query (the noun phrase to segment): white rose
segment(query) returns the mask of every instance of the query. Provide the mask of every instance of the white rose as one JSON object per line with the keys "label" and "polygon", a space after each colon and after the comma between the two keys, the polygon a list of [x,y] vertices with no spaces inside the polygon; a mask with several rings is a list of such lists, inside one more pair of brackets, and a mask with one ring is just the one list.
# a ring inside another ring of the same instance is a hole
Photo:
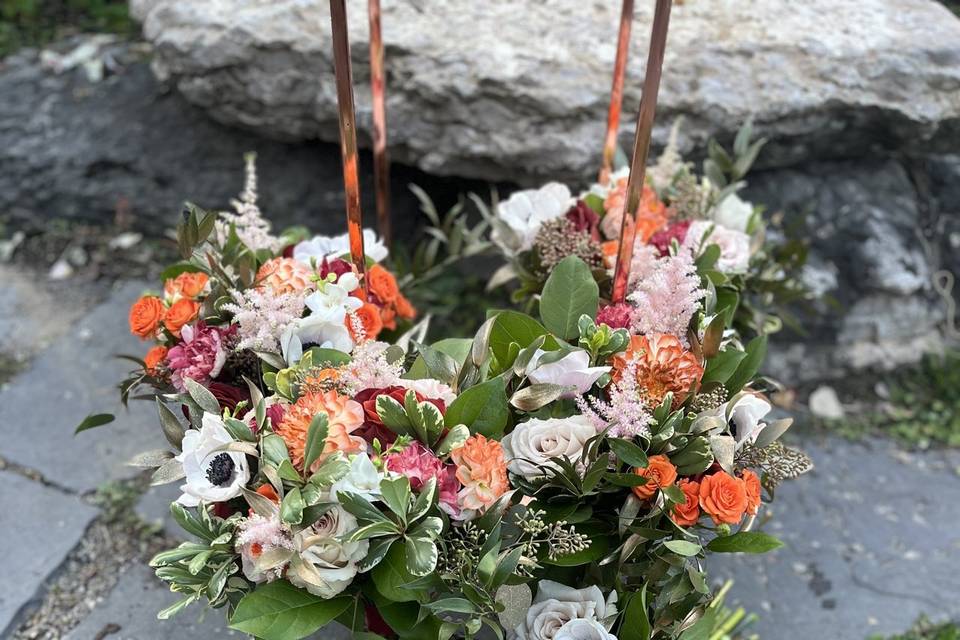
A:
{"label": "white rose", "polygon": [[543,223],[561,216],[569,209],[573,202],[570,191],[565,185],[554,182],[545,185],[539,189],[523,190],[515,192],[505,201],[497,206],[497,222],[491,235],[494,242],[508,255],[531,249],[537,234]]}
{"label": "white rose", "polygon": [[[310,266],[321,263],[324,259],[331,260],[350,253],[349,233],[337,236],[316,236],[310,240],[298,243],[294,248],[293,258]],[[387,258],[389,252],[382,240],[378,239],[376,233],[370,229],[363,229],[364,249],[366,256],[376,262],[380,262]]]}
{"label": "white rose", "polygon": [[601,376],[610,371],[610,367],[589,367],[590,355],[582,349],[573,351],[554,362],[540,365],[540,361],[547,352],[537,349],[527,368],[526,375],[533,382],[537,384],[550,383],[572,388],[559,397],[564,398],[572,398],[586,393]]}
{"label": "white rose", "polygon": [[616,636],[610,634],[603,624],[595,620],[579,619],[574,619],[562,626],[553,638],[556,640],[617,640]]}
{"label": "white rose", "polygon": [[210,502],[222,502],[239,496],[251,476],[245,455],[238,452],[216,451],[222,446],[233,442],[220,417],[210,413],[204,413],[200,430],[188,429],[184,435],[181,453],[175,458],[182,463],[187,482],[181,486],[182,496],[176,501],[185,506],[197,506],[201,501]]}
{"label": "white rose", "polygon": [[356,454],[351,461],[349,472],[342,478],[334,483],[330,488],[330,499],[339,502],[338,493],[343,492],[354,493],[371,502],[381,497],[380,484],[384,474],[379,473],[368,456],[364,454]]}
{"label": "white rose", "polygon": [[597,435],[596,427],[585,416],[577,415],[568,418],[534,419],[518,424],[512,432],[504,437],[502,442],[508,462],[508,469],[513,473],[529,479],[544,476],[544,466],[554,465],[550,458],[566,456],[576,463],[587,441]]}
{"label": "white rose", "polygon": [[400,379],[397,384],[407,389],[411,389],[420,394],[425,398],[436,399],[442,400],[448,406],[456,399],[457,395],[449,385],[434,379],[428,378],[415,380]]}
{"label": "white rose", "polygon": [[716,264],[716,269],[723,273],[744,273],[748,269],[750,257],[750,238],[747,234],[707,221],[696,221],[689,227],[685,240],[684,245],[697,256],[711,244],[715,244],[720,248],[721,254]]}
{"label": "white rose", "polygon": [[718,224],[729,229],[746,233],[751,219],[754,213],[754,208],[751,203],[743,200],[735,194],[730,194],[722,200],[713,212],[713,220]]}
{"label": "white rose", "polygon": [[345,543],[341,541],[342,537],[356,529],[358,524],[356,518],[337,504],[322,516],[316,523],[297,534],[294,541],[297,551],[287,572],[287,578],[294,585],[322,598],[330,599],[342,592],[350,585],[357,573],[357,565],[367,554],[369,547],[368,540]]}
{"label": "white rose", "polygon": [[[609,601],[605,600],[600,589],[595,586],[577,590],[549,580],[542,580],[539,585],[538,591],[523,623],[517,626],[515,633],[518,640],[552,640],[556,638],[570,638],[579,637],[590,638],[603,636],[560,635],[564,627],[574,620],[585,620],[598,622],[602,626],[612,621],[616,614],[616,592],[612,592]],[[583,633],[579,625],[570,629],[570,633]]]}

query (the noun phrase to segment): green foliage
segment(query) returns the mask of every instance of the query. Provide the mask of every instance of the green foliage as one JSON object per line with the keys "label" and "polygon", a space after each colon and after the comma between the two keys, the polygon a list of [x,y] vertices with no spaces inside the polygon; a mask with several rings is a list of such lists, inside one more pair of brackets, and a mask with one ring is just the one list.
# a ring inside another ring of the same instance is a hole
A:
{"label": "green foliage", "polygon": [[890,436],[907,446],[922,449],[938,446],[960,447],[960,395],[956,394],[960,386],[960,350],[949,350],[942,354],[926,354],[917,365],[902,368],[883,379],[887,389],[886,397],[877,397],[874,388],[854,395],[866,408],[840,420],[820,420],[819,426],[853,439],[875,434]]}
{"label": "green foliage", "polygon": [[582,315],[595,318],[599,302],[599,288],[593,277],[591,270],[584,261],[575,256],[569,256],[558,264],[547,279],[540,302],[540,314],[544,324],[553,334],[565,340],[571,340],[580,336],[578,323]]}
{"label": "green foliage", "polygon": [[940,624],[932,623],[926,616],[922,616],[911,629],[904,633],[885,638],[879,635],[874,635],[870,636],[869,640],[960,640],[960,626],[954,622],[938,623]]}
{"label": "green foliage", "polygon": [[230,627],[265,640],[299,640],[310,635],[343,613],[351,605],[351,597],[342,597],[326,600],[295,587],[285,580],[279,580],[257,588],[242,599],[230,620]]}
{"label": "green foliage", "polygon": [[103,32],[130,34],[133,30],[125,0],[4,0],[0,5],[0,59],[24,46],[42,46],[67,34],[79,32]]}

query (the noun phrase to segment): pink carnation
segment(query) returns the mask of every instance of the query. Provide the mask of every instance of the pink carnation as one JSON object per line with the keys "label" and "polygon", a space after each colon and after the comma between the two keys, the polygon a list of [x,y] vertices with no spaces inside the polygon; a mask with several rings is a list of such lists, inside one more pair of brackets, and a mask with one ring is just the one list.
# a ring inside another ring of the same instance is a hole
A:
{"label": "pink carnation", "polygon": [[205,385],[219,374],[228,354],[228,338],[232,336],[234,328],[223,330],[216,327],[209,327],[201,320],[194,326],[187,325],[182,328],[182,341],[169,350],[167,357],[168,365],[172,373],[171,378],[173,385],[181,392],[186,391],[185,379],[189,378]]}
{"label": "pink carnation", "polygon": [[414,491],[419,491],[430,478],[437,478],[440,505],[446,510],[450,508],[457,509],[457,494],[461,486],[456,478],[456,468],[452,465],[445,466],[434,454],[418,441],[414,441],[402,451],[388,455],[385,459],[385,465],[388,470],[403,475],[409,479],[411,487]]}
{"label": "pink carnation", "polygon": [[600,309],[597,315],[596,324],[605,324],[613,329],[629,328],[632,321],[632,309],[627,303],[617,303],[608,305]]}

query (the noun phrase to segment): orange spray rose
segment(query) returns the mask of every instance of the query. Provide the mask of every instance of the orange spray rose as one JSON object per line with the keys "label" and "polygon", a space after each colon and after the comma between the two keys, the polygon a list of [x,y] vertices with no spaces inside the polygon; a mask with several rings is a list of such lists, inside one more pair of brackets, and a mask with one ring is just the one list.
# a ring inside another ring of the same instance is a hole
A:
{"label": "orange spray rose", "polygon": [[168,348],[162,345],[158,345],[151,348],[144,357],[145,370],[152,375],[156,373],[159,365],[166,359]]}
{"label": "orange spray rose", "polygon": [[761,485],[760,480],[756,473],[748,469],[744,469],[740,475],[745,485],[748,500],[747,513],[751,515],[756,515],[762,502],[761,497]]}
{"label": "orange spray rose", "polygon": [[174,278],[166,281],[164,287],[164,292],[169,301],[174,301],[180,297],[185,297],[194,299],[203,292],[210,278],[205,273],[199,272],[186,272],[180,274]]}
{"label": "orange spray rose", "polygon": [[154,296],[145,296],[137,300],[131,308],[129,315],[129,324],[131,333],[145,339],[154,335],[164,315],[164,308],[160,299]]}
{"label": "orange spray rose", "polygon": [[174,335],[179,336],[181,328],[199,315],[200,304],[188,298],[181,298],[172,305],[166,312],[164,319],[164,325]]}
{"label": "orange spray rose", "polygon": [[346,317],[345,322],[355,341],[357,337],[354,333],[353,320],[352,316],[355,315],[361,322],[365,335],[367,339],[375,339],[384,328],[384,324],[381,318],[381,311],[377,306],[366,301],[361,307],[351,314]]}
{"label": "orange spray rose", "polygon": [[655,455],[648,458],[648,466],[644,468],[635,468],[634,474],[647,478],[647,483],[632,488],[635,495],[642,500],[647,500],[654,496],[657,490],[673,484],[678,476],[676,468],[665,455]]}
{"label": "orange spray rose", "polygon": [[695,525],[698,521],[700,516],[699,497],[700,483],[687,479],[683,479],[678,483],[678,487],[683,491],[686,501],[682,504],[675,504],[671,517],[676,524],[680,526],[690,526]]}
{"label": "orange spray rose", "polygon": [[393,274],[378,264],[372,266],[367,273],[367,283],[369,291],[375,295],[380,301],[388,305],[396,301],[399,294],[399,290],[397,282]]}
{"label": "orange spray rose", "polygon": [[744,481],[728,474],[722,470],[702,479],[699,492],[701,508],[713,519],[715,524],[735,524],[739,523],[748,507],[748,499],[746,485]]}

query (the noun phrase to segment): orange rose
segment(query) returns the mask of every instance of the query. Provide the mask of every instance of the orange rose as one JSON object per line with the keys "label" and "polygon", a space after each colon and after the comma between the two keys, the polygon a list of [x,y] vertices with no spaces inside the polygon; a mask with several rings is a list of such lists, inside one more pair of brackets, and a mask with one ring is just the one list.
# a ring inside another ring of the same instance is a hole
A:
{"label": "orange rose", "polygon": [[375,339],[383,329],[384,325],[380,313],[380,309],[375,305],[371,303],[364,303],[361,307],[351,314],[346,317],[345,322],[355,342],[358,338],[355,333],[353,323],[353,317],[356,316],[360,320],[366,339]]}
{"label": "orange rose", "polygon": [[746,469],[741,472],[741,477],[745,485],[748,500],[747,513],[751,515],[756,515],[762,502],[761,497],[761,485],[759,477],[751,470]]}
{"label": "orange rose", "polygon": [[391,306],[380,308],[380,315],[383,327],[388,330],[392,330],[396,329],[397,325],[396,321],[397,315],[395,308]]}
{"label": "orange rose", "polygon": [[179,336],[181,328],[192,320],[197,317],[200,309],[200,304],[187,298],[181,298],[172,305],[166,312],[164,319],[164,325],[174,336]]}
{"label": "orange rose", "polygon": [[145,367],[146,371],[152,375],[154,375],[157,371],[158,366],[165,360],[168,350],[168,348],[159,344],[150,349],[144,357]]}
{"label": "orange rose", "polygon": [[367,272],[367,283],[369,291],[378,297],[378,299],[387,305],[394,303],[397,299],[399,292],[398,286],[394,275],[380,265],[373,265]]}
{"label": "orange rose", "polygon": [[678,504],[674,506],[671,516],[672,520],[679,526],[691,526],[696,524],[700,518],[699,497],[700,483],[687,479],[683,479],[678,483],[678,487],[682,490],[685,496],[686,500],[683,504]]}
{"label": "orange rose", "polygon": [[705,476],[701,481],[699,494],[701,507],[713,520],[715,524],[735,524],[739,523],[748,507],[748,499],[746,485],[744,481],[728,474],[722,470],[709,476]]}
{"label": "orange rose", "polygon": [[135,302],[129,313],[129,324],[131,333],[145,339],[154,335],[164,315],[164,307],[159,298],[152,296],[144,296]]}
{"label": "orange rose", "polygon": [[451,452],[451,459],[457,467],[456,477],[464,487],[458,495],[460,506],[468,510],[481,510],[489,507],[509,489],[504,453],[500,442],[487,438],[480,434],[476,434],[467,439],[464,444]]}
{"label": "orange rose", "polygon": [[181,296],[191,298],[195,298],[201,294],[207,285],[209,278],[205,273],[199,272],[184,272],[172,279],[168,279],[165,283],[164,288],[165,294],[169,299],[174,301]]}
{"label": "orange rose", "polygon": [[416,317],[417,311],[406,297],[399,293],[395,305],[397,315],[402,318],[407,319],[412,319]]}
{"label": "orange rose", "polygon": [[653,455],[648,460],[648,466],[644,468],[635,468],[634,474],[647,478],[647,483],[633,488],[634,495],[643,500],[650,499],[658,489],[671,485],[677,479],[677,472],[676,468],[665,455]]}

